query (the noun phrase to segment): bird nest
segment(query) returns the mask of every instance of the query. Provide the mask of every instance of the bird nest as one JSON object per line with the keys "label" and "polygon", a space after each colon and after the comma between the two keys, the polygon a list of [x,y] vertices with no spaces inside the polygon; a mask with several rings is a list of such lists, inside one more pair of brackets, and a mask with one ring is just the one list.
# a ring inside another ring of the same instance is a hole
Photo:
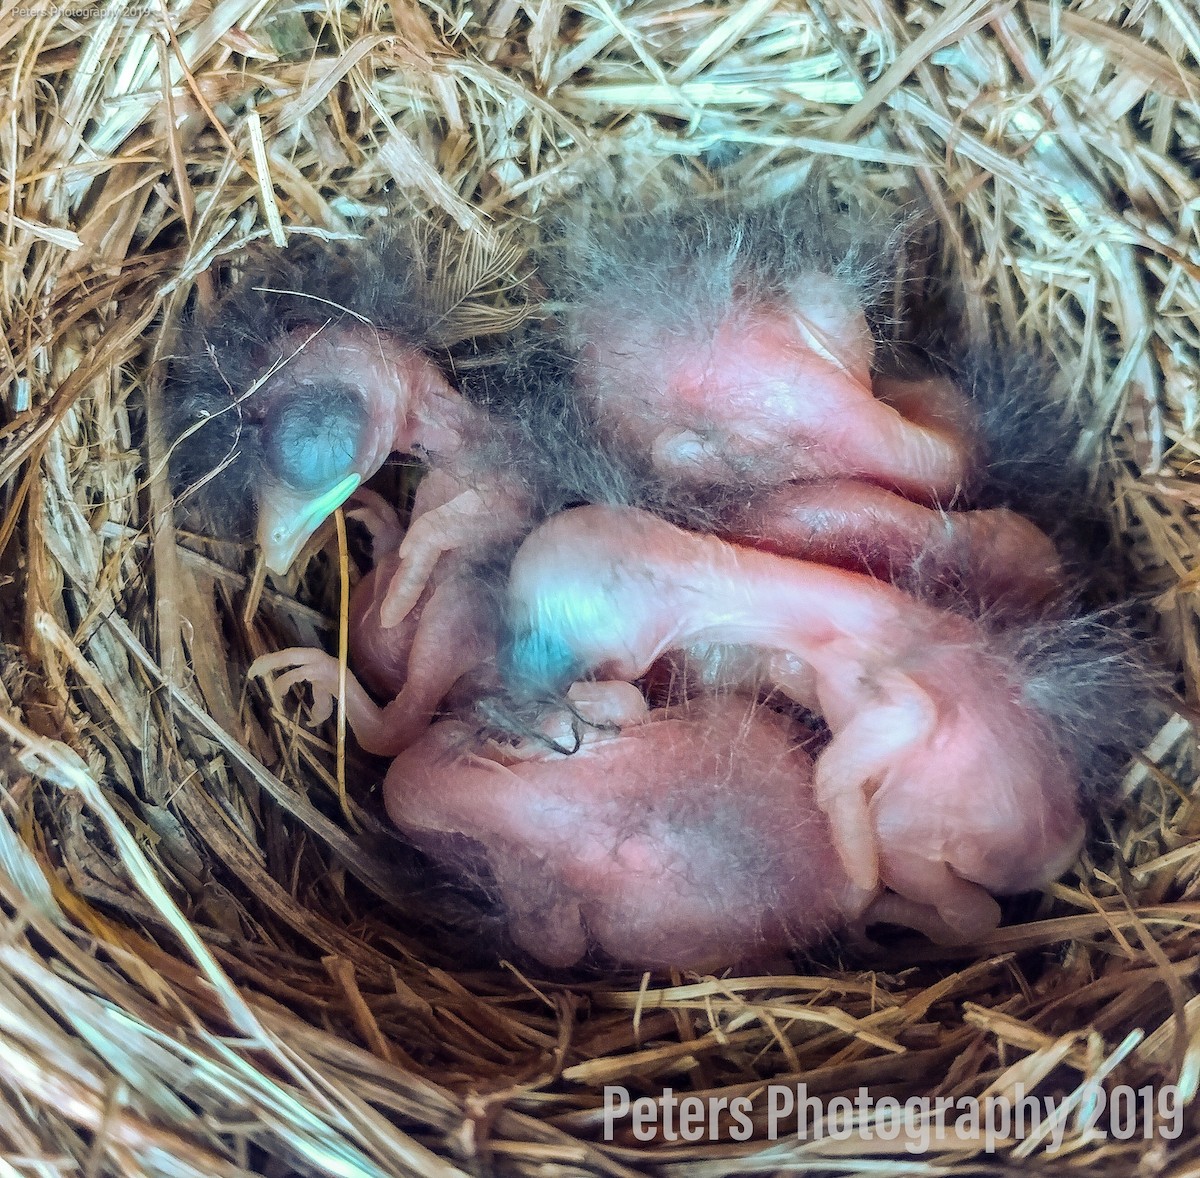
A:
{"label": "bird nest", "polygon": [[[1198,837],[1192,731],[1185,702],[1166,712],[1123,781],[1121,810],[1067,878],[1010,910],[1008,923],[982,943],[948,950],[909,936],[868,951],[831,949],[774,976],[550,973],[481,953],[452,887],[435,885],[397,851],[378,802],[379,763],[362,759],[336,723],[319,729],[244,676],[254,656],[297,641],[336,647],[353,546],[335,531],[302,578],[266,580],[250,548],[177,531],[159,422],[185,307],[210,305],[242,250],[303,234],[342,238],[384,215],[449,226],[506,274],[524,275],[520,250],[542,210],[600,172],[646,190],[787,192],[818,170],[866,200],[923,207],[972,333],[1041,342],[1058,360],[1156,641],[1186,700],[1196,697],[1197,352],[1200,347],[1196,80],[1200,57],[1194,14],[1176,4],[915,2],[902,10],[861,0],[749,0],[745,4],[595,3],[140,3],[62,9],[32,0],[3,31],[3,489],[0,725],[6,737],[0,869],[0,1169],[6,1174],[319,1175],[880,1173],[1194,1173],[1196,1150],[1188,1130],[1200,1069]],[[1057,1111],[1019,1129],[985,1112],[1024,1092]],[[687,1095],[702,1097],[702,1132],[664,1123]],[[518,309],[537,292],[495,281],[483,304]],[[824,1119],[782,1115],[797,1086],[823,1102]],[[605,1112],[642,1098],[643,1125]]]}

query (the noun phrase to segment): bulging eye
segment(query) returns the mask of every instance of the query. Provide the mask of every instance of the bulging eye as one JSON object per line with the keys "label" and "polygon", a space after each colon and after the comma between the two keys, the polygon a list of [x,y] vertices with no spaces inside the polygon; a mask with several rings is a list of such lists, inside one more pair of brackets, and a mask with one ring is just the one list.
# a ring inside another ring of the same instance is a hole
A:
{"label": "bulging eye", "polygon": [[298,390],[272,410],[264,424],[264,445],[267,465],[276,476],[297,490],[304,492],[317,491],[330,486],[352,471],[368,418],[360,396],[347,386],[332,385],[319,387],[308,386]]}

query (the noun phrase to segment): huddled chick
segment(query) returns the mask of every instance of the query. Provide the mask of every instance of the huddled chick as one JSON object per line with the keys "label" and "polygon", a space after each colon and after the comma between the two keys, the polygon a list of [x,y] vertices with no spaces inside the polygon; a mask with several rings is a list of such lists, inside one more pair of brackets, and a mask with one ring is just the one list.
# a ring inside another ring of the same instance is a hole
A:
{"label": "huddled chick", "polygon": [[[177,365],[180,488],[211,485],[210,502],[252,499],[267,566],[283,572],[326,516],[346,501],[371,532],[375,565],[353,594],[346,718],[364,750],[393,758],[383,789],[389,815],[416,842],[494,888],[516,944],[550,966],[604,958],[629,965],[716,968],[811,945],[838,928],[887,920],[951,942],[984,936],[1001,918],[995,898],[1045,885],[1071,866],[1085,836],[1086,798],[1098,796],[1136,731],[1150,676],[1120,621],[1088,615],[1074,603],[1081,565],[1063,503],[1079,503],[1071,431],[1036,361],[903,352],[890,344],[900,229],[803,193],[761,208],[685,199],[667,210],[567,215],[550,228],[539,256],[549,312],[541,324],[499,342],[491,361],[457,382],[429,295],[430,265],[413,238],[390,231],[338,256],[264,262],[196,331],[197,349]],[[320,721],[340,683],[338,661],[321,650],[290,650],[260,659],[252,673],[279,673],[278,690],[309,682]],[[406,530],[392,505],[361,487],[394,451],[427,464]]]}

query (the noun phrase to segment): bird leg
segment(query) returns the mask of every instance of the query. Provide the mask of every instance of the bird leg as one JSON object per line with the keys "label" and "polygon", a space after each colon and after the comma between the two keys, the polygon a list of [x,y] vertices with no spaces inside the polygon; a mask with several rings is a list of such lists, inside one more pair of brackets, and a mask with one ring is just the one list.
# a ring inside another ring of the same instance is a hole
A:
{"label": "bird leg", "polygon": [[937,728],[937,710],[926,692],[908,676],[891,668],[869,678],[858,679],[864,694],[856,711],[835,731],[832,740],[817,760],[814,785],[818,804],[829,820],[833,841],[849,877],[858,887],[868,890],[879,885],[878,840],[868,808],[873,784],[889,770],[897,756],[924,743]]}
{"label": "bird leg", "polygon": [[[317,649],[296,647],[260,656],[249,668],[248,675],[255,678],[266,678],[281,672],[272,684],[280,697],[299,684],[308,682],[313,698],[309,719],[314,727],[331,717],[333,701],[339,694],[341,666],[337,658]],[[388,722],[388,709],[375,704],[351,671],[345,671],[345,708],[347,722],[363,750],[379,755],[393,756],[399,753],[394,726]]]}
{"label": "bird leg", "polygon": [[862,928],[875,923],[893,924],[915,930],[937,945],[960,945],[981,939],[998,926],[1001,914],[998,904],[983,888],[948,873],[945,883],[947,894],[956,893],[957,902],[949,912],[943,895],[938,903],[922,903],[891,892],[883,893],[869,906],[857,923]]}
{"label": "bird leg", "polygon": [[400,562],[380,601],[379,615],[382,628],[389,629],[399,625],[417,603],[438,561],[444,554],[458,549],[478,536],[480,517],[488,511],[487,497],[471,487],[448,502],[431,509],[412,521],[398,549]]}
{"label": "bird leg", "polygon": [[351,497],[346,515],[364,525],[370,536],[376,564],[383,553],[396,550],[403,541],[405,530],[395,509],[383,496],[367,488],[358,488]]}

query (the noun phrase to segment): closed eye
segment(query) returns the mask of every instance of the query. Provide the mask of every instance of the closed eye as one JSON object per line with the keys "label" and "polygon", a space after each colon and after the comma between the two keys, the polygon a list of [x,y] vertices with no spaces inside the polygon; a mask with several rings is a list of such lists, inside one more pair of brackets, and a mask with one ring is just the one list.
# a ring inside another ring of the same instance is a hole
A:
{"label": "closed eye", "polygon": [[366,408],[356,391],[344,385],[334,384],[325,386],[307,385],[290,394],[273,408],[264,424],[264,446],[267,466],[281,481],[302,492],[318,491],[339,481],[352,471],[360,449],[367,420]]}

